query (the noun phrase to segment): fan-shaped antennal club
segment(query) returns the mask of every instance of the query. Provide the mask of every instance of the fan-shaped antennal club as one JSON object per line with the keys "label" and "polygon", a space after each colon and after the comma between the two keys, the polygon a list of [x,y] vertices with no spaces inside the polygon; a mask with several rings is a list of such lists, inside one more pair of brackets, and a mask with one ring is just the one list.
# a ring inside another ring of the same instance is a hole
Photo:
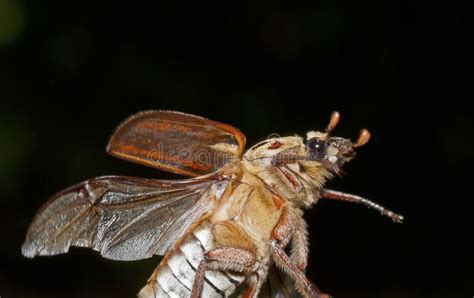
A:
{"label": "fan-shaped antennal club", "polygon": [[355,142],[353,146],[354,148],[358,148],[366,144],[369,140],[371,136],[370,132],[366,129],[365,128],[360,131],[360,132],[356,142]]}

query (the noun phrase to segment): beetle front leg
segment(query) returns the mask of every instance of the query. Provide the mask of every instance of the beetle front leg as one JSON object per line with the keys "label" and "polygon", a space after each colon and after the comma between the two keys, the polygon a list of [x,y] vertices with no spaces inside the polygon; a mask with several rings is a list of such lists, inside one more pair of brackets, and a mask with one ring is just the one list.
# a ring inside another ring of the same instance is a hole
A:
{"label": "beetle front leg", "polygon": [[327,189],[322,189],[320,194],[322,198],[337,200],[355,203],[361,204],[373,209],[378,210],[381,214],[391,218],[394,222],[399,223],[403,223],[404,217],[391,211],[380,205],[360,196],[341,192],[333,190]]}
{"label": "beetle front leg", "polygon": [[309,251],[308,244],[308,235],[306,223],[302,217],[302,212],[297,209],[293,209],[287,205],[282,207],[282,213],[277,223],[272,232],[271,237],[272,240],[276,240],[279,245],[284,248],[291,239],[291,249],[290,258],[294,264],[296,264],[300,270],[304,271],[306,268]]}
{"label": "beetle front leg", "polygon": [[308,236],[307,225],[302,217],[296,217],[295,220],[295,226],[293,234],[291,238],[291,244],[290,259],[300,270],[304,272],[307,266],[307,262],[309,253],[309,249]]}
{"label": "beetle front leg", "polygon": [[280,246],[285,247],[289,242],[294,231],[292,221],[295,216],[291,213],[292,207],[291,209],[288,205],[284,205],[281,210],[281,214],[279,219],[277,223],[273,229],[271,233],[271,239],[277,241]]}

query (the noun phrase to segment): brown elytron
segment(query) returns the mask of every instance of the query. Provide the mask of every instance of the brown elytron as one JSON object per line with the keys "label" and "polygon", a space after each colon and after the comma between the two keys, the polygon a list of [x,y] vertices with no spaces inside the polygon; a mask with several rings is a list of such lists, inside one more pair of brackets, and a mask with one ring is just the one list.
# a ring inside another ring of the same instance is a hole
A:
{"label": "brown elytron", "polygon": [[334,112],[325,132],[309,131],[305,139],[297,136],[265,140],[255,145],[242,155],[246,138],[237,128],[196,116],[170,111],[148,111],[131,116],[118,127],[107,146],[107,152],[125,160],[192,177],[181,180],[162,180],[115,176],[107,176],[90,179],[57,193],[38,212],[32,222],[22,249],[22,254],[28,257],[66,253],[71,246],[91,247],[107,258],[117,260],[136,260],[158,255],[165,256],[139,294],[140,297],[256,297],[260,294],[265,297],[325,297],[304,275],[308,257],[308,231],[303,216],[303,209],[315,204],[321,197],[363,204],[379,211],[396,222],[402,222],[403,217],[362,197],[323,188],[326,180],[342,173],[342,166],[356,155],[354,149],[363,146],[370,139],[370,133],[363,129],[355,143],[347,139],[330,136],[339,119],[339,113]]}

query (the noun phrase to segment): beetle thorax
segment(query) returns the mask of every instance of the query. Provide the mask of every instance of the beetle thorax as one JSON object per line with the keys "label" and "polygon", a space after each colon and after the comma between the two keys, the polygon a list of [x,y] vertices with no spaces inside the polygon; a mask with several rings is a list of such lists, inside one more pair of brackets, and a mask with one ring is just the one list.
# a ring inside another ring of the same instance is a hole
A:
{"label": "beetle thorax", "polygon": [[266,140],[255,145],[246,152],[243,159],[243,168],[257,177],[283,199],[291,201],[300,206],[309,206],[317,202],[319,198],[319,191],[325,182],[331,175],[321,164],[307,159],[307,152],[302,138],[298,136],[293,136]]}

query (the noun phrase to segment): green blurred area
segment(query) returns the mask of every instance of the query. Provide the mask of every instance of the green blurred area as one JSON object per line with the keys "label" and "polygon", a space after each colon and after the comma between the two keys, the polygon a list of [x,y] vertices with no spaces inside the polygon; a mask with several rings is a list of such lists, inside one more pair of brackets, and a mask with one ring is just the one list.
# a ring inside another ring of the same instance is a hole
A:
{"label": "green blurred area", "polygon": [[[448,2],[332,1],[185,2],[147,1],[136,3],[77,1],[30,1],[0,0],[0,224],[6,245],[0,245],[0,296],[50,297],[133,296],[151,273],[159,258],[132,263],[116,263],[100,259],[97,254],[83,250],[73,250],[72,255],[28,260],[21,258],[19,248],[34,212],[53,193],[69,185],[94,176],[114,174],[161,178],[177,178],[172,175],[120,161],[106,155],[104,149],[110,134],[117,124],[132,113],[149,109],[177,110],[232,124],[244,131],[250,146],[273,133],[291,135],[325,127],[330,111],[337,110],[343,115],[336,134],[346,137],[355,136],[361,127],[368,127],[374,137],[347,169],[348,176],[332,183],[332,187],[367,196],[404,214],[408,221],[403,227],[394,226],[363,208],[325,202],[306,212],[311,231],[311,263],[307,274],[323,289],[338,297],[431,297],[472,295],[472,238],[469,226],[472,210],[469,172],[474,160],[473,141],[473,112],[472,55],[467,46],[470,36],[470,10],[467,5]],[[32,274],[37,278],[31,282],[24,273]]]}
{"label": "green blurred area", "polygon": [[0,0],[0,46],[6,46],[13,43],[19,39],[24,31],[26,24],[27,17],[25,7],[19,1],[15,0]]}

